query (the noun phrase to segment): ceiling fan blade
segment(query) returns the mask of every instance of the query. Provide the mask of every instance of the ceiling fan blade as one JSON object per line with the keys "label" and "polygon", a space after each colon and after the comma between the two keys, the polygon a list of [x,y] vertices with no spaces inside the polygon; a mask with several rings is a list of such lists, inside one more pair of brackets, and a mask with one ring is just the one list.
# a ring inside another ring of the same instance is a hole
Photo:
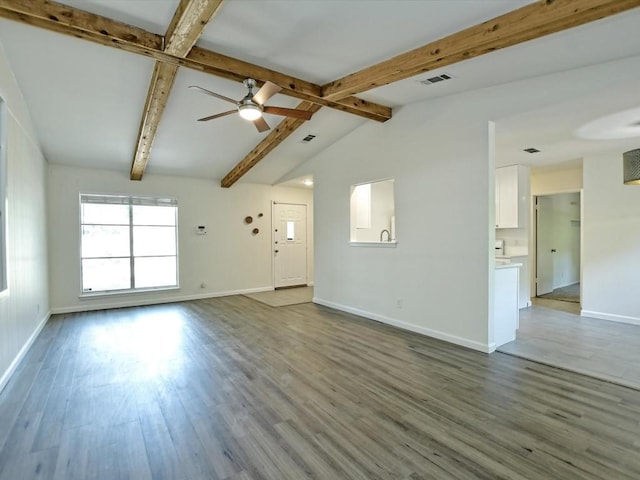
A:
{"label": "ceiling fan blade", "polygon": [[216,93],[203,88],[198,86],[190,86],[187,88],[195,89],[203,93],[217,98],[231,103],[235,104],[239,103],[237,101],[225,96]]}
{"label": "ceiling fan blade", "polygon": [[285,108],[281,107],[265,106],[263,110],[265,114],[266,113],[285,116],[306,120],[310,120],[313,114],[312,112],[296,109]]}
{"label": "ceiling fan blade", "polygon": [[270,128],[266,121],[265,121],[263,117],[259,117],[258,119],[254,120],[253,121],[254,124],[259,132],[263,132],[269,130],[270,130]]}
{"label": "ceiling fan blade", "polygon": [[263,105],[270,98],[277,93],[283,89],[275,84],[271,82],[267,81],[253,97],[252,100],[257,103]]}
{"label": "ceiling fan blade", "polygon": [[228,111],[210,116],[204,117],[197,120],[201,122],[202,122],[225,116],[232,114],[237,113],[237,110],[231,110],[229,111]]}

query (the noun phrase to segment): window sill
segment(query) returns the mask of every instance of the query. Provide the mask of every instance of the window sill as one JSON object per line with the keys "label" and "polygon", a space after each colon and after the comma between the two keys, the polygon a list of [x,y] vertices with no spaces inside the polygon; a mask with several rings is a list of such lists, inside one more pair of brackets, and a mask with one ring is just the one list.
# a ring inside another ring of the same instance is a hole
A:
{"label": "window sill", "polygon": [[96,298],[118,296],[130,295],[134,295],[142,293],[157,293],[171,291],[177,291],[181,289],[178,285],[174,287],[165,287],[153,288],[141,289],[129,290],[109,291],[97,292],[93,293],[89,292],[84,292],[79,295],[79,300],[86,300]]}
{"label": "window sill", "polygon": [[396,240],[391,242],[351,242],[348,244],[352,247],[367,247],[388,248],[396,248],[397,244]]}

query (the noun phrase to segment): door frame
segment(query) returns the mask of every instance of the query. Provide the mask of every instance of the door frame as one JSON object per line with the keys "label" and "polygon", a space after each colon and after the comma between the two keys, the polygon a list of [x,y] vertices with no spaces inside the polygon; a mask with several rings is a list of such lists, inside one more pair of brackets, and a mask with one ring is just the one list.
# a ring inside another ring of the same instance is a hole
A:
{"label": "door frame", "polygon": [[531,194],[530,236],[529,241],[531,248],[529,252],[530,258],[530,283],[533,287],[532,295],[533,299],[537,297],[537,209],[537,198],[567,193],[579,193],[580,199],[580,233],[579,237],[580,243],[579,270],[580,269],[579,277],[580,285],[580,306],[583,302],[583,258],[584,230],[582,225],[584,210],[584,199],[583,188],[577,189],[570,189],[554,191],[536,194]]}
{"label": "door frame", "polygon": [[305,246],[305,262],[306,266],[305,277],[305,285],[309,286],[309,230],[309,206],[307,203],[283,202],[272,200],[271,205],[271,238],[270,242],[272,265],[271,263],[272,277],[272,286],[274,290],[277,288],[289,288],[287,287],[276,287],[275,268],[275,255],[273,255],[275,247],[275,235],[276,221],[274,213],[276,205],[288,205],[305,206],[305,228],[306,232],[305,239],[306,237]]}

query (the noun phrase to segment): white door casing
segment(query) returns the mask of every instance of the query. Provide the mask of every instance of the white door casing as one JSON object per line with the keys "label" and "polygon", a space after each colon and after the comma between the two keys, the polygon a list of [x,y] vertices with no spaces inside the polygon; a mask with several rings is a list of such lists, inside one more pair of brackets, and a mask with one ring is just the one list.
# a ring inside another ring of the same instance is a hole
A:
{"label": "white door casing", "polygon": [[554,249],[552,241],[553,236],[552,211],[552,201],[549,197],[539,196],[536,201],[537,241],[536,264],[536,296],[544,295],[553,291],[553,257]]}
{"label": "white door casing", "polygon": [[279,288],[307,284],[307,218],[306,205],[279,203],[273,202],[272,222],[274,287]]}

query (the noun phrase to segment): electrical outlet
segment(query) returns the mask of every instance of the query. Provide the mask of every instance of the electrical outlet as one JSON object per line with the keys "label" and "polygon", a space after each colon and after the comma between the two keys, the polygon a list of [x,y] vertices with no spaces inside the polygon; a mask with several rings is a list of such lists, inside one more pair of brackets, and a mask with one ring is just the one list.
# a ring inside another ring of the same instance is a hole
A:
{"label": "electrical outlet", "polygon": [[396,308],[401,309],[403,308],[403,299],[401,298],[397,298],[396,303]]}

